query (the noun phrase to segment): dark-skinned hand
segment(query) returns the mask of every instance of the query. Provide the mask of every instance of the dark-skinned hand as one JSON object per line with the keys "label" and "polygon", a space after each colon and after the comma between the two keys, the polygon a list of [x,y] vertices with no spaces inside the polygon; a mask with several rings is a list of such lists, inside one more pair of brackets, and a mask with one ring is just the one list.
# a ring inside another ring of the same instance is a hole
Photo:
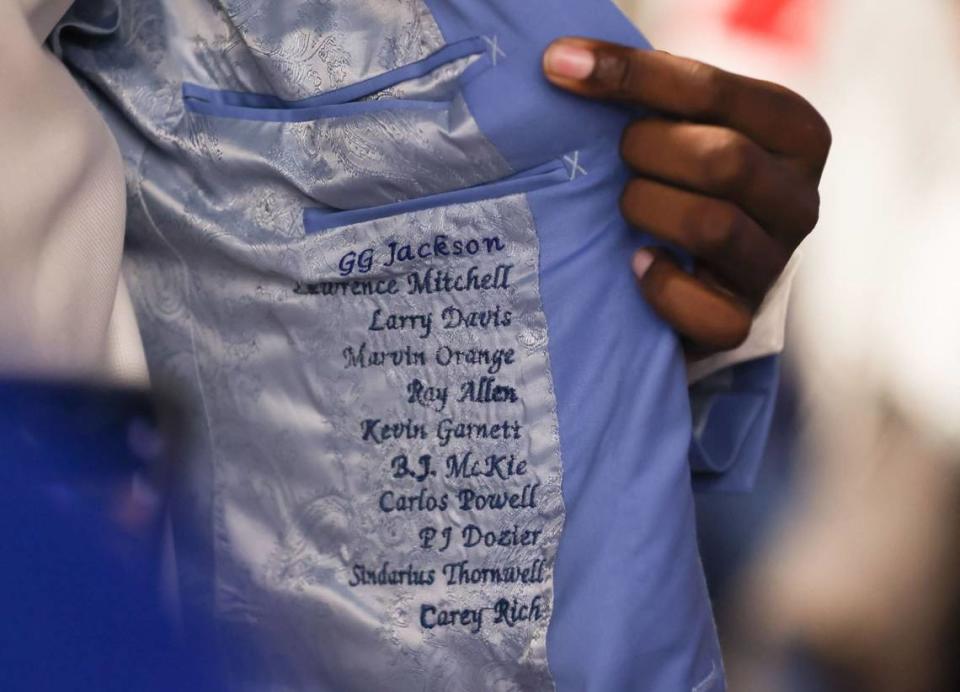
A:
{"label": "dark-skinned hand", "polygon": [[819,182],[831,144],[830,130],[821,115],[802,97],[779,85],[730,73],[708,65],[657,51],[641,50],[584,38],[569,37],[553,42],[544,55],[544,73],[553,84],[584,97],[622,102],[652,112],[653,116],[632,122],[622,135],[621,156],[635,173],[623,192],[620,209],[629,223],[690,253],[696,264],[692,275],[682,270],[666,250],[645,248],[634,255],[632,265],[646,298],[656,312],[684,337],[689,355],[696,356],[736,347],[747,337],[756,310],[800,243],[816,225],[819,212]]}

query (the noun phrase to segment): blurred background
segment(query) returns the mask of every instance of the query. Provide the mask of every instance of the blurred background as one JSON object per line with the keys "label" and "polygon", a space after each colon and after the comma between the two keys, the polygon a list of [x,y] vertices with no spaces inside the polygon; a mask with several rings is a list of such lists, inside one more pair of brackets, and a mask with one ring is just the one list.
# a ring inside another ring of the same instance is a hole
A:
{"label": "blurred background", "polygon": [[731,691],[818,690],[960,690],[960,600],[960,274],[956,267],[960,247],[960,0],[620,0],[619,4],[658,48],[787,85],[807,97],[827,118],[835,141],[823,180],[821,224],[805,245],[792,295],[786,350],[787,370],[761,483],[754,494],[698,497],[700,542],[716,609]]}

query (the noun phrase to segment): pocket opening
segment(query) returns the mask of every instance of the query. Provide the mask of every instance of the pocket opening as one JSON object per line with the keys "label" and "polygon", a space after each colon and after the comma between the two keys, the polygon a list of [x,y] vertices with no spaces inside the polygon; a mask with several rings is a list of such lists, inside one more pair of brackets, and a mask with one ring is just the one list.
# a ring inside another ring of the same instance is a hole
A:
{"label": "pocket opening", "polygon": [[387,111],[408,110],[443,110],[449,107],[449,101],[437,101],[390,99],[367,101],[359,101],[304,108],[281,109],[223,105],[202,101],[184,99],[188,110],[198,114],[239,120],[285,122],[301,122]]}
{"label": "pocket opening", "polygon": [[182,95],[186,109],[201,114],[252,120],[299,121],[397,108],[415,108],[438,109],[448,106],[448,101],[437,101],[390,98],[366,101],[360,100],[402,83],[423,77],[448,64],[471,56],[480,55],[481,59],[469,66],[459,78],[472,79],[479,71],[478,65],[489,66],[488,48],[482,37],[472,37],[445,46],[417,61],[355,83],[313,96],[296,100],[287,100],[268,94],[214,89],[187,82],[182,85]]}
{"label": "pocket opening", "polygon": [[366,208],[335,211],[318,208],[306,208],[303,213],[304,233],[312,234],[340,227],[427,209],[494,199],[511,195],[530,192],[569,181],[570,177],[566,166],[559,158],[499,180],[474,186]]}

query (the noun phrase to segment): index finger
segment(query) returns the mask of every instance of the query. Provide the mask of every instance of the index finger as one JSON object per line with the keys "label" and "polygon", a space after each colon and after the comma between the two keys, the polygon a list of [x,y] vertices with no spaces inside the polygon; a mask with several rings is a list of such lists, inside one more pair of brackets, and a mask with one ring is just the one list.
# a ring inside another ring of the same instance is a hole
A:
{"label": "index finger", "polygon": [[803,97],[777,84],[733,74],[707,64],[657,51],[643,50],[585,38],[570,37],[556,40],[544,53],[544,70],[549,80],[558,86],[587,97],[619,100],[687,120],[723,125],[741,132],[766,149],[780,154],[813,156],[812,164],[822,166],[829,148],[829,131],[822,117]]}

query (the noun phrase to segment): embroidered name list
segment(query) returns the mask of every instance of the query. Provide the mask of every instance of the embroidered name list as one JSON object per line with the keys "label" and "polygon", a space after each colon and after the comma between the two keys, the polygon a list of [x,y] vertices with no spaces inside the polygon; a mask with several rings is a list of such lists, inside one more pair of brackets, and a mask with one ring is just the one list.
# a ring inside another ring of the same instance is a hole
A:
{"label": "embroidered name list", "polygon": [[545,538],[544,501],[560,489],[544,480],[559,471],[559,457],[538,450],[539,462],[530,457],[534,432],[542,437],[550,422],[531,417],[530,392],[542,398],[549,387],[530,391],[527,371],[544,371],[545,350],[525,347],[521,336],[536,309],[536,246],[512,247],[510,239],[498,233],[469,233],[469,224],[453,232],[364,244],[361,240],[341,253],[335,262],[337,278],[297,282],[292,290],[297,296],[343,302],[342,342],[335,346],[341,373],[359,394],[354,421],[344,418],[342,432],[360,444],[365,462],[354,472],[374,479],[367,498],[356,498],[376,516],[375,525],[391,527],[390,548],[353,557],[342,566],[347,587],[383,594],[391,604],[390,590],[410,590],[423,595],[408,614],[423,632],[457,630],[478,634],[488,628],[540,627],[548,616],[550,568],[553,548]]}

